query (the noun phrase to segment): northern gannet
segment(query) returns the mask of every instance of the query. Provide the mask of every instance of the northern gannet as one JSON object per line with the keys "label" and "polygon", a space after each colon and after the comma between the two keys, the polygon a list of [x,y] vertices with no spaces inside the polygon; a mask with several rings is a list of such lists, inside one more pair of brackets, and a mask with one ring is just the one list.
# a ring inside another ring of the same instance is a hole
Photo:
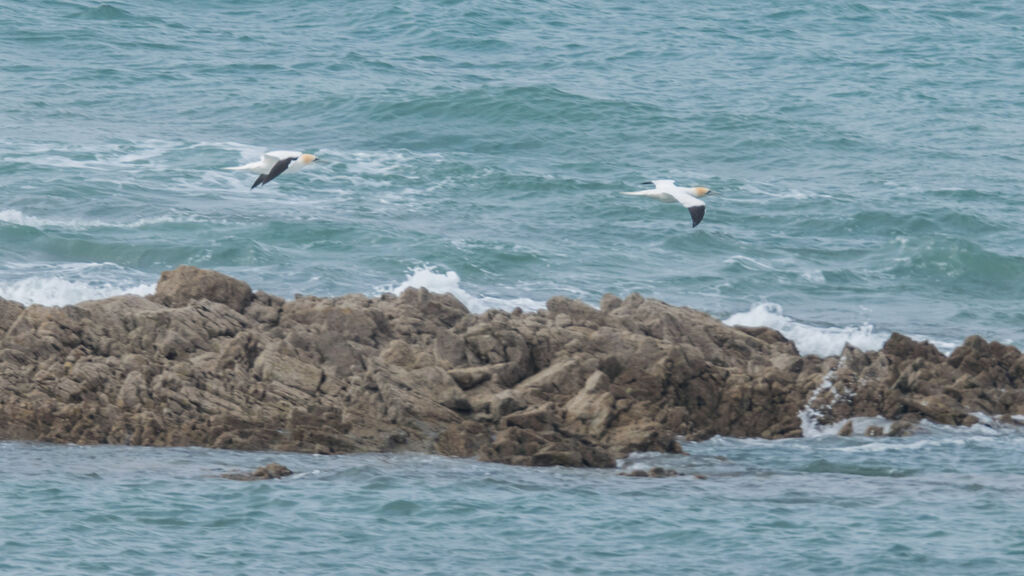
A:
{"label": "northern gannet", "polygon": [[698,199],[713,192],[706,187],[677,187],[674,180],[655,180],[642,183],[648,185],[655,185],[654,189],[631,192],[625,192],[626,195],[646,196],[654,198],[664,202],[678,202],[689,209],[692,221],[692,227],[696,227],[703,219],[706,207],[705,202]]}
{"label": "northern gannet", "polygon": [[269,182],[287,170],[298,170],[318,160],[315,155],[296,151],[271,151],[263,154],[261,160],[240,166],[228,167],[229,170],[243,170],[255,173],[261,174],[252,185],[250,189]]}

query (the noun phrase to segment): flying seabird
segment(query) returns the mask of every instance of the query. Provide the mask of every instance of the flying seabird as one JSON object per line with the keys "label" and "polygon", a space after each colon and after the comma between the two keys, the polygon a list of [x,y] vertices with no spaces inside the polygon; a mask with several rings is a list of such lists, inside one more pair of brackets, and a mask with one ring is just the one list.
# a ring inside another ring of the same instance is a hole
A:
{"label": "flying seabird", "polygon": [[706,187],[677,187],[674,180],[656,180],[642,183],[646,185],[655,185],[654,189],[631,192],[625,192],[626,195],[646,196],[654,198],[664,202],[678,202],[689,209],[692,221],[692,227],[696,227],[703,219],[706,207],[705,202],[698,199],[713,192]]}
{"label": "flying seabird", "polygon": [[229,170],[243,170],[255,173],[261,174],[252,185],[250,189],[269,182],[287,170],[298,170],[317,160],[316,155],[295,151],[271,151],[263,154],[261,160],[240,166],[228,167]]}

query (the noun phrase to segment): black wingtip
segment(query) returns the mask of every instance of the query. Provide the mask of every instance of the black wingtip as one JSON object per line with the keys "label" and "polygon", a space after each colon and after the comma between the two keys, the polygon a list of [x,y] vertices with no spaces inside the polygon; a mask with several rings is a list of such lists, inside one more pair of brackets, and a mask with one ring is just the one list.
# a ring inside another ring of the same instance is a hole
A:
{"label": "black wingtip", "polygon": [[688,208],[692,219],[692,227],[695,228],[702,220],[704,216],[706,207],[702,205],[700,206],[695,206]]}
{"label": "black wingtip", "polygon": [[644,181],[646,182],[642,182],[641,185],[652,185],[654,184],[653,181]]}
{"label": "black wingtip", "polygon": [[297,157],[289,157],[280,160],[274,165],[268,173],[260,175],[250,188],[250,190],[259,185],[261,185],[271,181],[284,172],[293,161],[297,159]]}

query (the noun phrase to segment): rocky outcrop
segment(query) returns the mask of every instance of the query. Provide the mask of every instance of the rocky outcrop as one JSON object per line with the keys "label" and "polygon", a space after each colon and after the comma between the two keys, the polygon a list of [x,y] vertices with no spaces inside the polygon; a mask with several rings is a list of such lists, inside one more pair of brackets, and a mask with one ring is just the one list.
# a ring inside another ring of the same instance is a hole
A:
{"label": "rocky outcrop", "polygon": [[911,431],[912,424],[922,419],[948,425],[970,425],[978,422],[977,414],[1006,417],[1009,423],[1008,415],[1024,414],[1024,359],[1018,349],[971,336],[946,359],[933,345],[914,341],[900,334],[893,334],[880,352],[866,352],[847,346],[839,357],[826,359],[823,386],[812,395],[809,405],[823,424],[834,423],[853,416],[881,416],[896,421],[887,434],[904,435]]}
{"label": "rocky outcrop", "polygon": [[974,413],[1024,414],[1024,363],[1017,349],[971,337],[947,359],[931,346],[896,334],[877,353],[848,348],[838,357],[800,356],[792,343],[770,328],[732,328],[701,312],[631,295],[624,299],[606,295],[599,308],[556,296],[538,313],[490,311],[473,315],[454,297],[411,288],[399,296],[322,298],[301,296],[291,301],[251,290],[248,284],[212,271],[183,267],[163,273],[154,296],[124,296],[63,307],[24,306],[0,299],[0,439],[151,445],[200,445],[224,448],[325,452],[420,451],[524,465],[608,466],[633,451],[677,451],[677,436],[699,439],[717,435],[781,438],[801,435],[799,412],[809,406],[823,424],[850,417],[882,415],[897,421],[903,434],[921,417],[948,424],[970,424]]}

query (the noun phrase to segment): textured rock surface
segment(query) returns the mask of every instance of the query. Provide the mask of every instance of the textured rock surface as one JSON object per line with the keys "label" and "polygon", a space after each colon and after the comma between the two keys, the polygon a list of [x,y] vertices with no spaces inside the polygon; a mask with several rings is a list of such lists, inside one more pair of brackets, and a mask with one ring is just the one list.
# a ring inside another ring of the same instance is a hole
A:
{"label": "textured rock surface", "polygon": [[770,328],[732,328],[701,312],[631,295],[624,300],[608,295],[599,308],[556,296],[538,313],[490,311],[474,316],[454,297],[410,288],[400,296],[283,299],[252,290],[243,282],[209,270],[183,267],[164,273],[153,297],[124,296],[65,307],[23,306],[0,299],[0,439],[151,445],[183,445],[338,453],[364,451],[420,451],[526,465],[608,466],[632,451],[675,451],[677,435],[700,439],[716,435],[780,438],[801,435],[798,412],[809,403],[824,424],[853,416],[883,416],[898,421],[891,432],[907,433],[920,418],[956,425],[974,423],[973,411],[996,415],[1024,413],[1024,361],[1017,349],[971,337],[947,359],[932,346],[895,334],[881,351],[866,353],[850,347],[837,357],[800,356],[792,343]]}

